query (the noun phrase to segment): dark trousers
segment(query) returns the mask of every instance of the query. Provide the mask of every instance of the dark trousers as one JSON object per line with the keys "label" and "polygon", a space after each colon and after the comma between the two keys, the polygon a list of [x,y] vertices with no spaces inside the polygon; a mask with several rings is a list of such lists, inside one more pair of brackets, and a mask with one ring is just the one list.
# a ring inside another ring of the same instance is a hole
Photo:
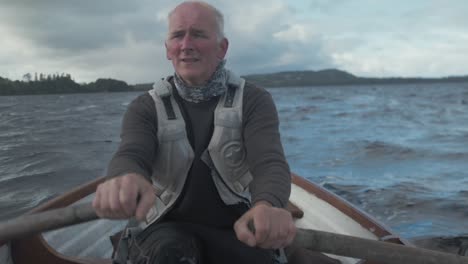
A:
{"label": "dark trousers", "polygon": [[269,264],[275,263],[273,251],[257,248],[253,248],[246,245],[238,240],[232,228],[222,229],[187,223],[165,222],[151,225],[147,228],[137,235],[135,243],[131,246],[129,254],[133,264],[173,264],[177,263],[196,264],[238,264],[242,263]]}

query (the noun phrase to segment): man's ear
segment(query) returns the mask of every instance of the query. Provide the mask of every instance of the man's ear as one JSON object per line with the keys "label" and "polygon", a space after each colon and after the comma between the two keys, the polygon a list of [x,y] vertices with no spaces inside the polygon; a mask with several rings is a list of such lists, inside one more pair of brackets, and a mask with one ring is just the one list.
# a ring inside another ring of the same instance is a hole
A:
{"label": "man's ear", "polygon": [[227,52],[229,46],[229,42],[227,38],[224,38],[220,41],[219,46],[219,50],[218,57],[220,60],[224,59],[225,56]]}
{"label": "man's ear", "polygon": [[166,50],[166,57],[168,60],[172,60],[169,54],[167,43],[165,40],[165,44],[164,42]]}

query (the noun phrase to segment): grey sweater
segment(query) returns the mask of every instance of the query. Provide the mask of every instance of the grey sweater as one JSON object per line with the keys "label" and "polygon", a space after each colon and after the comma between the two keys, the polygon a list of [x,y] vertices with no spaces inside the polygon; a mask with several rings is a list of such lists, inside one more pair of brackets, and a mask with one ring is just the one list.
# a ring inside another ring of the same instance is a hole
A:
{"label": "grey sweater", "polygon": [[[285,159],[279,132],[279,122],[276,108],[270,94],[264,89],[246,83],[243,99],[243,138],[247,154],[247,159],[253,178],[250,188],[253,203],[263,200],[270,202],[274,206],[283,208],[286,204],[290,195],[291,181],[289,168]],[[213,98],[207,102],[195,103],[184,101],[173,88],[173,94],[182,111],[186,124],[188,137],[195,154],[195,158],[186,181],[182,194],[171,211],[166,217],[168,219],[215,226],[231,226],[238,217],[248,209],[241,206],[226,206],[221,200],[211,177],[210,169],[200,160],[200,156],[207,147],[212,135],[214,111],[219,97]],[[156,151],[158,147],[157,132],[157,115],[153,99],[146,92],[131,102],[123,118],[120,146],[109,164],[107,176],[114,177],[131,172],[138,173],[150,179]]]}

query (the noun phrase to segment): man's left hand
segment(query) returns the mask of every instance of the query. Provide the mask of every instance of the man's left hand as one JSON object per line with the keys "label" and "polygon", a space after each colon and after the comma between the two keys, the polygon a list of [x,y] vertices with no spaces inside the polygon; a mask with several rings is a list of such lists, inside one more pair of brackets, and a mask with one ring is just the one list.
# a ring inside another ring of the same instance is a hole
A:
{"label": "man's left hand", "polygon": [[[291,213],[285,209],[273,207],[270,203],[263,201],[258,202],[240,218],[236,222],[234,225],[234,229],[239,240],[252,247],[256,246],[267,249],[275,249],[282,248],[290,244],[293,240],[296,234],[296,230]],[[252,222],[254,227],[255,233],[252,232],[249,228],[249,222]]]}

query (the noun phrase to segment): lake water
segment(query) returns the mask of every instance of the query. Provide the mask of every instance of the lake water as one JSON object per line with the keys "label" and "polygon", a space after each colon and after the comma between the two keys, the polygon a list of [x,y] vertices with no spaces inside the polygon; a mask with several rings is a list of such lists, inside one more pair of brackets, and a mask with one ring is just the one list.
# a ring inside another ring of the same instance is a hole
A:
{"label": "lake water", "polygon": [[[381,221],[406,238],[422,236],[456,236],[468,233],[468,84],[464,83],[442,84],[342,86],[286,88],[269,89],[275,99],[281,120],[281,134],[287,157],[293,171],[340,195]],[[104,174],[107,163],[118,145],[121,119],[127,106],[139,93],[119,93],[19,96],[0,97],[0,220],[11,218],[67,190]]]}

